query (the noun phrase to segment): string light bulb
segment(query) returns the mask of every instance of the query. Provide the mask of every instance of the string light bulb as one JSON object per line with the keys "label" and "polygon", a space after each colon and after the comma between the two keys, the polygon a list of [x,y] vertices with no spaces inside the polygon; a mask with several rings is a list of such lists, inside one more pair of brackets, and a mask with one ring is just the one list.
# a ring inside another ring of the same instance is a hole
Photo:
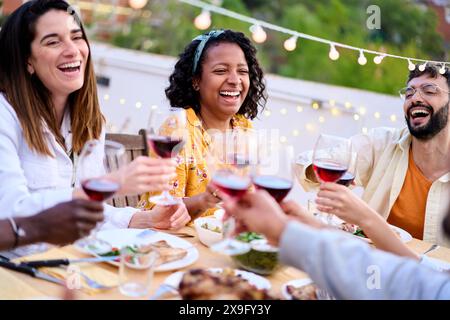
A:
{"label": "string light bulb", "polygon": [[293,36],[288,39],[284,41],[284,48],[288,51],[294,51],[296,49],[297,45],[297,36]]}
{"label": "string light bulb", "polygon": [[310,132],[314,130],[314,125],[311,123],[307,123],[305,126],[306,130]]}
{"label": "string light bulb", "polygon": [[439,73],[443,75],[445,74],[446,70],[445,64],[442,64],[441,68],[439,69]]}
{"label": "string light bulb", "polygon": [[334,107],[330,109],[330,111],[333,116],[337,116],[340,115],[340,112],[338,108]]}
{"label": "string light bulb", "polygon": [[421,64],[418,69],[419,69],[419,71],[423,72],[425,69],[427,65],[427,62],[426,62],[422,64]]}
{"label": "string light bulb", "polygon": [[380,119],[381,115],[380,112],[376,112],[375,111],[374,116],[376,119]]}
{"label": "string light bulb", "polygon": [[391,114],[393,115],[390,115],[390,119],[393,123],[394,122],[397,120],[397,116],[395,114]]}
{"label": "string light bulb", "polygon": [[147,4],[148,0],[129,0],[128,2],[130,7],[136,10],[142,9]]}
{"label": "string light bulb", "polygon": [[297,108],[297,112],[299,112],[299,113],[303,111],[303,107],[301,106],[297,106],[296,110]]}
{"label": "string light bulb", "polygon": [[316,101],[315,100],[312,104],[312,107],[314,110],[318,110],[320,108],[320,104]]}
{"label": "string light bulb", "polygon": [[363,106],[359,108],[359,114],[361,115],[365,115],[367,110],[365,110],[367,109]]}
{"label": "string light bulb", "polygon": [[363,50],[360,50],[360,54],[358,59],[358,63],[361,65],[365,65],[367,63],[367,59],[364,55]]}
{"label": "string light bulb", "polygon": [[334,44],[330,44],[329,58],[334,61],[337,61],[335,60],[339,59],[339,53],[335,47],[335,45]]}
{"label": "string light bulb", "polygon": [[377,55],[379,56],[375,56],[373,60],[375,64],[380,64],[384,58],[386,56],[382,55]]}
{"label": "string light bulb", "polygon": [[345,102],[345,108],[347,109],[351,109],[352,107],[351,103],[349,102]]}
{"label": "string light bulb", "polygon": [[251,33],[252,31],[252,36],[253,40],[257,43],[262,43],[266,41],[267,37],[267,35],[263,28],[259,25],[253,25],[250,29]]}
{"label": "string light bulb", "polygon": [[194,23],[195,27],[200,30],[205,30],[209,28],[211,24],[211,15],[209,11],[207,10],[202,10],[202,12],[195,18]]}
{"label": "string light bulb", "polygon": [[410,59],[408,59],[408,68],[410,71],[414,71],[416,67],[417,66],[413,63],[412,63]]}

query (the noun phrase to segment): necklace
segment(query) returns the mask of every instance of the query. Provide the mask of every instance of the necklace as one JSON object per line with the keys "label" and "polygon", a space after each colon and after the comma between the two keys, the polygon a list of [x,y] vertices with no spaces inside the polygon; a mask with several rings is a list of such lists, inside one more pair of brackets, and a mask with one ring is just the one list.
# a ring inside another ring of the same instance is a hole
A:
{"label": "necklace", "polygon": [[209,129],[206,123],[200,113],[199,112],[199,116],[202,127],[203,130],[206,131]]}

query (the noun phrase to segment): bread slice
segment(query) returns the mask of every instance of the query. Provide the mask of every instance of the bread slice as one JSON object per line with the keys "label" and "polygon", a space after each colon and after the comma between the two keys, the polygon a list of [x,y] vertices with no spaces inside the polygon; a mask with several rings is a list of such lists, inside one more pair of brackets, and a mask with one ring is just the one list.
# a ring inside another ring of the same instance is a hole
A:
{"label": "bread slice", "polygon": [[140,246],[140,250],[144,251],[152,249],[156,249],[160,255],[157,265],[159,265],[175,261],[182,259],[187,255],[188,251],[182,248],[175,248],[171,246],[166,240],[161,240],[141,247]]}

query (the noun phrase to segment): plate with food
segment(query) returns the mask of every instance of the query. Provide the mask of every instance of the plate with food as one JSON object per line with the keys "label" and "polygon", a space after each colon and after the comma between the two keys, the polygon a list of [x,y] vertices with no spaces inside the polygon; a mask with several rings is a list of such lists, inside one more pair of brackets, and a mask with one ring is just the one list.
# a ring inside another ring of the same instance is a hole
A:
{"label": "plate with food", "polygon": [[[338,226],[338,228],[344,231],[352,234],[360,239],[365,241],[372,244],[372,240],[367,237],[363,230],[356,225],[345,222],[341,222]],[[390,226],[391,228],[397,235],[401,240],[401,241],[405,243],[410,241],[413,239],[411,235],[406,231],[398,227],[391,225]]]}
{"label": "plate with food", "polygon": [[194,269],[184,272],[175,272],[165,279],[164,283],[171,287],[178,288],[179,295],[184,299],[189,299],[214,300],[225,299],[229,300],[234,299],[246,300],[253,299],[274,299],[268,292],[271,287],[270,282],[266,279],[253,273],[241,270],[228,268],[224,269],[220,268],[210,268],[208,269]]}
{"label": "plate with food", "polygon": [[117,256],[117,260],[107,262],[113,265],[119,266],[121,248],[126,248],[130,251],[143,252],[150,249],[156,249],[159,254],[159,259],[158,266],[154,270],[158,272],[176,270],[193,264],[199,258],[199,252],[191,243],[176,236],[162,232],[150,230],[136,229],[116,229],[100,231],[96,234],[96,238],[100,241],[95,241],[81,245],[76,244],[75,247],[79,250],[97,256]]}
{"label": "plate with food", "polygon": [[319,289],[315,283],[309,278],[303,278],[289,281],[282,286],[282,296],[288,300],[331,300],[332,298],[323,290]]}

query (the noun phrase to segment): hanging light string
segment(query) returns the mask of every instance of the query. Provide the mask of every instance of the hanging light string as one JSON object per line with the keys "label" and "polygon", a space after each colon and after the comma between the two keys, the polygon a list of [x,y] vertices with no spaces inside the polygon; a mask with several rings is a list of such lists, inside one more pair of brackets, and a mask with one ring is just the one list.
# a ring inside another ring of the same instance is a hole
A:
{"label": "hanging light string", "polygon": [[333,52],[333,57],[337,57],[335,60],[339,57],[336,53],[336,47],[349,49],[360,52],[360,63],[365,61],[364,53],[374,54],[378,57],[374,63],[380,63],[383,58],[388,57],[405,60],[409,63],[412,61],[421,62],[425,65],[430,62],[442,65],[441,69],[444,69],[446,64],[450,62],[427,60],[397,55],[361,48],[322,38],[303,33],[289,29],[247,16],[210,4],[195,0],[178,0],[181,2],[195,6],[207,11],[213,12],[251,24],[255,26],[262,27],[272,30],[291,35],[293,37],[301,38],[318,42],[330,45],[331,52]]}
{"label": "hanging light string", "polygon": [[[348,101],[344,102],[333,99],[326,100],[326,99],[302,95],[296,95],[292,102],[296,104],[296,113],[300,113],[310,108],[316,111],[320,111],[320,115],[318,118],[318,124],[321,124],[325,122],[327,113],[333,117],[340,117],[345,115],[350,116],[356,121],[364,122],[366,118],[369,119],[372,117],[376,120],[384,120],[396,122],[400,116],[394,113],[389,114],[378,111],[373,112],[368,110],[364,105],[357,106]],[[110,93],[105,93],[102,100],[106,103],[115,105],[116,104],[123,107],[129,108],[134,106],[137,109],[143,109],[144,104],[141,100],[134,103],[128,101],[123,97],[119,99],[111,99]],[[264,117],[270,117],[277,109],[282,116],[286,116],[291,113],[294,109],[283,107],[274,109],[267,107],[263,113]],[[154,110],[159,108],[159,105],[153,104],[150,109]],[[110,128],[111,131],[117,131],[118,127],[115,125],[114,128]],[[283,99],[283,92],[280,92],[282,96],[277,96],[281,99]],[[124,124],[120,127],[126,127]]]}

